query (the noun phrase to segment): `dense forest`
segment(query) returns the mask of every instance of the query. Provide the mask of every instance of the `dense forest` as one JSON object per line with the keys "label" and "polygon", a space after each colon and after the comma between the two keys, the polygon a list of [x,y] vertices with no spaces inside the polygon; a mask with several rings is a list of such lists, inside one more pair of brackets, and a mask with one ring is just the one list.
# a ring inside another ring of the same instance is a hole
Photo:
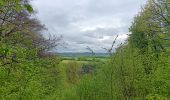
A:
{"label": "dense forest", "polygon": [[61,44],[62,37],[53,36],[45,37],[42,34],[46,29],[45,25],[41,24],[39,20],[34,17],[35,12],[30,4],[29,0],[0,0],[0,100],[169,100],[170,98],[170,24],[170,0],[148,0],[147,3],[135,17],[129,30],[131,33],[125,43],[116,48],[115,52],[111,52],[116,41],[116,38],[108,51],[109,57],[98,58],[96,57],[81,57],[76,59],[70,60],[59,56],[54,53],[50,53],[49,51]]}

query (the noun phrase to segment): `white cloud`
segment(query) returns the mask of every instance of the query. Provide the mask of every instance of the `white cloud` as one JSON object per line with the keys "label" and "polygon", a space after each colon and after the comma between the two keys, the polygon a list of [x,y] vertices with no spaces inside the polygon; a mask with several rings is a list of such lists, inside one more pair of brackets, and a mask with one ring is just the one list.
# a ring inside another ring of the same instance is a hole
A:
{"label": "white cloud", "polygon": [[117,40],[117,43],[120,43],[127,39],[128,29],[129,28],[135,14],[137,14],[140,9],[140,7],[147,1],[145,0],[35,0],[31,3],[38,12],[36,16],[39,18],[42,23],[46,25],[46,26],[49,30],[50,33],[58,35],[62,34],[66,43],[67,41],[67,48],[59,48],[59,52],[72,51],[77,52],[83,52],[87,51],[85,46],[89,46],[98,52],[102,52],[104,50],[100,47],[107,47],[111,46],[113,40],[116,35],[120,35],[119,36]]}

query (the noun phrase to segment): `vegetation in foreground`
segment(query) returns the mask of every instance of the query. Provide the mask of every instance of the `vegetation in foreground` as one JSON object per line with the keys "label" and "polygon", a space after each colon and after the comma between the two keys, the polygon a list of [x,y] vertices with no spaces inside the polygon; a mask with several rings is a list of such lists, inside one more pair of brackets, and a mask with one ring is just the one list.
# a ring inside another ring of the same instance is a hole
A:
{"label": "vegetation in foreground", "polygon": [[109,49],[110,57],[101,59],[97,58],[83,57],[70,60],[53,55],[47,52],[49,50],[57,46],[60,42],[61,38],[53,38],[45,39],[40,33],[45,29],[43,25],[40,24],[38,20],[31,17],[31,15],[34,11],[28,1],[24,0],[0,0],[0,99],[3,100],[169,100],[170,98],[170,56],[170,40],[169,42],[170,34],[170,0],[148,0],[147,4],[139,14],[135,17],[131,27],[129,29],[131,33],[126,43],[121,45],[116,49],[116,53],[111,53]]}

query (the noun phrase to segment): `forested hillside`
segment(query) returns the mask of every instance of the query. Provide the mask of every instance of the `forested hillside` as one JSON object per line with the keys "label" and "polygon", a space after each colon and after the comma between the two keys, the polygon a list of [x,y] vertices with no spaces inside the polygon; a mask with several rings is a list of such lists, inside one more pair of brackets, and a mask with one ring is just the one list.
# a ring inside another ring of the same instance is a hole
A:
{"label": "forested hillside", "polygon": [[[81,62],[81,59],[77,60],[63,61],[61,57],[48,52],[59,45],[62,37],[52,36],[48,38],[43,37],[42,32],[45,32],[46,27],[42,24],[34,16],[35,12],[28,0],[0,0],[0,100],[169,100],[170,98],[170,0],[148,0],[147,3],[135,17],[129,30],[131,33],[125,43],[116,48],[116,52],[113,53],[108,50],[109,58],[104,57],[100,59],[95,58],[95,55],[89,62],[85,56]],[[116,41],[116,38],[113,42],[112,47]]]}

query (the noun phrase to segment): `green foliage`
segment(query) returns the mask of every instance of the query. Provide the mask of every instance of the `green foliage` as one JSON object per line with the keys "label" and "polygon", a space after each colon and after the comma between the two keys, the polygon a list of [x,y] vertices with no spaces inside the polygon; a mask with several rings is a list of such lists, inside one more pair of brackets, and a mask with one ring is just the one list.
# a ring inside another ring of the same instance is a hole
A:
{"label": "green foliage", "polygon": [[[169,0],[149,0],[148,4],[145,7],[135,18],[130,29],[132,34],[130,35],[127,43],[119,47],[116,52],[108,58],[87,57],[73,58],[62,58],[62,63],[60,57],[54,55],[50,56],[38,57],[40,44],[35,44],[34,41],[38,38],[33,38],[39,36],[37,31],[35,33],[29,25],[24,27],[29,27],[30,31],[28,32],[24,29],[13,31],[12,27],[17,27],[17,24],[12,24],[7,21],[12,21],[18,23],[14,18],[8,18],[0,27],[0,99],[3,100],[146,100],[168,100],[170,97],[170,79],[169,81],[170,73],[170,60],[169,31]],[[8,1],[0,0],[0,10],[2,10],[11,3],[15,5],[10,8],[9,6],[10,11],[14,11],[14,15],[17,16],[18,12],[26,11],[29,14],[34,11],[29,3],[18,5],[22,1],[20,0]],[[85,65],[94,66],[95,71],[86,74],[80,73]],[[4,17],[7,11],[5,11],[0,13],[0,17]],[[22,21],[29,20],[30,19],[25,19]]]}
{"label": "green foliage", "polygon": [[33,12],[33,9],[31,5],[27,4],[24,5],[24,6],[30,13]]}
{"label": "green foliage", "polygon": [[79,79],[80,75],[80,70],[81,64],[79,64],[73,61],[73,62],[68,63],[66,70],[66,75],[68,83],[72,83],[73,84],[77,83],[78,80],[79,82],[80,77]]}

